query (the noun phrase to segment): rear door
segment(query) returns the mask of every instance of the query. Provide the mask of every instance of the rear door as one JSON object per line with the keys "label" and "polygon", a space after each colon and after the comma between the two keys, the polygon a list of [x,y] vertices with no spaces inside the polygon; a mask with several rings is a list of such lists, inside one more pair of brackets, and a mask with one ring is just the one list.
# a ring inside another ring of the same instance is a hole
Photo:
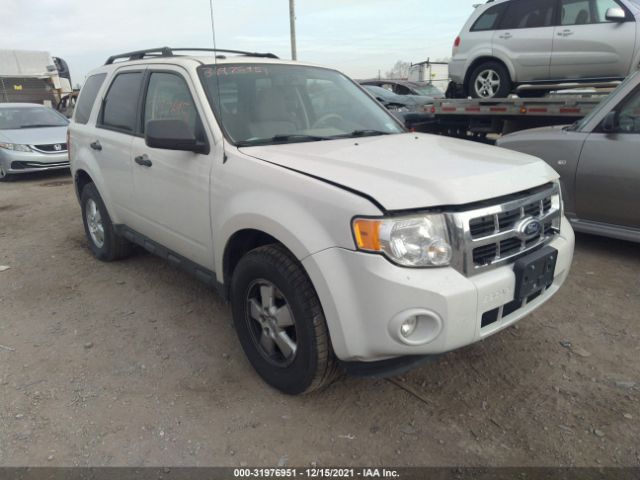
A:
{"label": "rear door", "polygon": [[635,228],[640,228],[640,157],[638,153],[640,149],[640,87],[629,95],[615,108],[619,125],[615,133],[603,133],[598,126],[587,138],[581,153],[576,180],[576,213],[580,219]]}
{"label": "rear door", "polygon": [[139,102],[144,70],[139,68],[121,68],[115,75],[105,95],[96,125],[95,137],[87,136],[87,146],[95,157],[104,180],[103,185],[107,190],[102,194],[109,197],[107,204],[112,206],[117,222],[128,223],[132,221],[131,211],[132,203],[132,181],[131,148],[137,120]]}
{"label": "rear door", "polygon": [[547,80],[549,76],[554,29],[553,24],[556,7],[556,0],[514,0],[508,3],[506,11],[502,17],[499,27],[494,33],[492,43],[494,57],[505,59],[513,64],[516,78],[512,79],[518,83],[539,80]]}
{"label": "rear door", "polygon": [[163,65],[161,70],[150,67],[147,73],[145,95],[143,100],[139,135],[134,138],[132,148],[132,162],[134,185],[134,204],[136,219],[136,230],[167,248],[203,266],[213,270],[213,256],[209,189],[210,176],[213,163],[213,154],[207,155],[192,152],[151,148],[146,145],[144,135],[146,125],[150,120],[171,119],[183,120],[197,137],[210,143],[211,136],[205,132],[201,103],[196,102],[192,82],[184,70],[178,67]]}
{"label": "rear door", "polygon": [[[616,0],[559,0],[560,4],[558,25],[555,29],[550,74],[552,79],[625,78],[629,71],[636,42],[636,22],[630,11]],[[622,22],[611,22],[605,19],[608,8],[622,8],[626,14],[626,20]]]}

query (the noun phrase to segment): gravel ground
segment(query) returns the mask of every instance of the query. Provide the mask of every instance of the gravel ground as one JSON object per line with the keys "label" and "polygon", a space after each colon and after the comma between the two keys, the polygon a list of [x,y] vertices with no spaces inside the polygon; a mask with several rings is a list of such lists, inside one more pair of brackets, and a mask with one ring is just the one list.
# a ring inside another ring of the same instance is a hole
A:
{"label": "gravel ground", "polygon": [[324,391],[302,397],[286,397],[263,384],[246,361],[233,331],[229,307],[211,290],[161,260],[142,252],[125,261],[107,264],[94,260],[86,246],[78,205],[67,174],[27,176],[0,186],[0,264],[11,268],[0,272],[0,465],[128,465],[243,465],[395,465],[551,466],[640,465],[640,322],[640,247],[634,244],[579,234],[572,273],[563,289],[541,309],[511,328],[476,345],[445,355],[437,362],[390,380],[343,378]]}

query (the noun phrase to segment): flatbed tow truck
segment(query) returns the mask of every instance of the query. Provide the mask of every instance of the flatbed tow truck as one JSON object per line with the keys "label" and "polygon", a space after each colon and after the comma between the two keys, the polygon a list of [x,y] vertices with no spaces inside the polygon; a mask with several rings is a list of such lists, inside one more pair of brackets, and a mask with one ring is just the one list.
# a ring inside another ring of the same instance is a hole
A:
{"label": "flatbed tow truck", "polygon": [[606,88],[585,92],[580,90],[552,93],[543,98],[521,98],[516,96],[499,99],[436,99],[431,103],[424,106],[424,111],[432,115],[432,122],[426,126],[426,130],[431,133],[473,140],[485,143],[494,143],[498,136],[525,129],[545,126],[571,124],[590,113],[613,88]]}

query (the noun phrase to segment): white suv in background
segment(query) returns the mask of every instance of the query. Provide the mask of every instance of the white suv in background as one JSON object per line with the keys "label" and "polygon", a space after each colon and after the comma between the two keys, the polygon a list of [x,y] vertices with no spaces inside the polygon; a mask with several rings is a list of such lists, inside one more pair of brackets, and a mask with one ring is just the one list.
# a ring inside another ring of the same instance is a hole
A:
{"label": "white suv in background", "polygon": [[596,86],[623,79],[631,72],[636,70],[640,61],[640,32],[637,25],[640,14],[640,0],[497,0],[477,7],[455,40],[449,69],[451,82],[447,93],[448,97],[502,98],[516,90],[520,96],[539,96],[549,90],[568,83]]}
{"label": "white suv in background", "polygon": [[272,386],[294,395],[327,385],[340,365],[349,373],[369,375],[397,372],[435,355],[482,340],[521,319],[555,295],[569,272],[574,246],[573,232],[563,213],[557,173],[539,159],[516,152],[445,137],[411,133],[356,83],[333,69],[279,60],[272,55],[217,51],[214,56],[180,56],[180,49],[163,48],[114,56],[90,74],[81,93],[69,131],[71,164],[88,242],[96,257],[107,262],[128,255],[133,242],[185,269],[216,288],[231,302],[235,326],[243,349],[254,368]]}

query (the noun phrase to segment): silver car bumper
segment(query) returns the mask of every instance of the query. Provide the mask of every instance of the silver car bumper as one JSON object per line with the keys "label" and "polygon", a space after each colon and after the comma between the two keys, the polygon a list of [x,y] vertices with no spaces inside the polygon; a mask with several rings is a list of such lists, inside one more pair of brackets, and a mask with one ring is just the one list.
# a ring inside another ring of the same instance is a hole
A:
{"label": "silver car bumper", "polygon": [[5,173],[10,174],[33,172],[47,170],[64,169],[70,167],[68,156],[66,151],[53,153],[27,152],[22,152],[11,150],[0,149],[0,165]]}

